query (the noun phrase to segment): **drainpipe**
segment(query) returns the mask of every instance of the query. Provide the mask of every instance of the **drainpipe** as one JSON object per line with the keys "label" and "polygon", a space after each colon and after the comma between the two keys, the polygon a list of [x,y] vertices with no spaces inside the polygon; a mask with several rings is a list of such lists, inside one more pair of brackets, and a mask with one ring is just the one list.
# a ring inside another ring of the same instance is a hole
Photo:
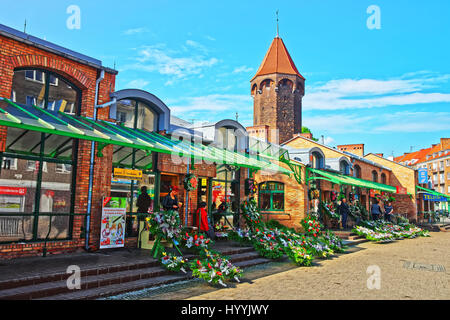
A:
{"label": "drainpipe", "polygon": [[[91,142],[90,166],[89,175],[88,197],[87,210],[86,219],[85,250],[90,251],[89,241],[90,227],[91,214],[92,204],[93,180],[94,163],[95,155],[94,156],[95,148],[95,142]],[[104,78],[104,70],[101,70],[99,78],[96,80],[95,97],[94,104],[95,102],[94,111],[94,122],[97,118],[98,98],[99,85]]]}

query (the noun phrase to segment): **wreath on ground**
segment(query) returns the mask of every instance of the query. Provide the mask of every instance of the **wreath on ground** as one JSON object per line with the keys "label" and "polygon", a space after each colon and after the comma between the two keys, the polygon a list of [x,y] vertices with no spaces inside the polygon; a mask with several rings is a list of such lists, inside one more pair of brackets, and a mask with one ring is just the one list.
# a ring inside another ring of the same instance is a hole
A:
{"label": "wreath on ground", "polygon": [[185,177],[183,182],[185,190],[190,191],[195,191],[198,185],[198,178],[193,174],[187,174]]}

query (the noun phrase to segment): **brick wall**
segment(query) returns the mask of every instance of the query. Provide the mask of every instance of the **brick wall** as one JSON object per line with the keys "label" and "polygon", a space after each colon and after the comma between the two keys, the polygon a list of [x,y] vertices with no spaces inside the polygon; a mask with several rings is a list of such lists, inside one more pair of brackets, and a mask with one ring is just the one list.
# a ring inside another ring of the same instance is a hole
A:
{"label": "brick wall", "polygon": [[[304,80],[299,77],[294,75],[278,74],[259,76],[252,80],[251,85],[252,89],[256,85],[258,89],[252,93],[254,100],[254,126],[268,125],[270,130],[278,130],[278,139],[276,142],[270,133],[269,135],[269,141],[275,143],[282,143],[292,138],[293,134],[301,133],[302,118],[302,98],[304,94]],[[261,85],[266,79],[271,81],[270,87],[261,87]],[[292,85],[283,85],[279,82],[284,79],[288,79]],[[261,88],[261,93],[257,92]]]}
{"label": "brick wall", "polygon": [[378,163],[392,170],[389,181],[391,186],[401,186],[407,189],[407,192],[412,194],[412,197],[399,195],[395,195],[396,200],[393,204],[394,212],[401,213],[407,213],[409,219],[413,220],[417,219],[416,190],[415,191],[416,181],[416,175],[414,169],[407,167],[401,165],[392,161],[385,159],[373,154],[369,154],[364,157],[367,159]]}
{"label": "brick wall", "polygon": [[[306,185],[298,183],[292,175],[290,177],[283,174],[277,174],[263,175],[263,172],[259,171],[255,174],[255,183],[259,185],[261,182],[272,181],[284,183],[284,202],[285,208],[283,214],[275,214],[278,212],[268,212],[271,214],[263,214],[262,216],[265,222],[271,219],[275,219],[285,226],[299,230],[301,229],[300,221],[307,215],[307,198]],[[303,167],[302,174],[302,181],[304,181],[304,175],[305,171]],[[279,164],[279,165],[288,168],[285,164]],[[258,197],[256,194],[256,198],[258,201]]]}
{"label": "brick wall", "polygon": [[[45,69],[53,72],[70,81],[81,90],[81,115],[90,117],[94,116],[95,94],[95,84],[100,70],[95,68],[9,38],[0,35],[0,96],[9,98],[11,93],[13,75],[15,69],[24,67]],[[112,159],[112,145],[103,149],[104,158],[95,158],[94,182],[92,204],[92,214],[90,242],[94,249],[98,248],[101,210],[101,201],[103,196],[109,195]],[[74,213],[87,213],[87,203],[91,142],[79,140],[76,194]],[[73,241],[54,241],[47,244],[48,250],[55,253],[75,251],[84,246],[84,239],[80,239],[81,229],[84,224],[84,217],[75,215],[73,226]],[[34,243],[32,244],[20,244],[0,245],[0,258],[8,258],[22,256],[37,255],[42,253],[42,243]],[[115,81],[115,74],[105,73],[105,78],[99,85],[99,105],[109,101],[109,94],[114,91]],[[4,150],[6,138],[6,127],[0,127],[0,147]],[[99,112],[99,118],[104,119],[108,118],[109,110],[105,108]]]}

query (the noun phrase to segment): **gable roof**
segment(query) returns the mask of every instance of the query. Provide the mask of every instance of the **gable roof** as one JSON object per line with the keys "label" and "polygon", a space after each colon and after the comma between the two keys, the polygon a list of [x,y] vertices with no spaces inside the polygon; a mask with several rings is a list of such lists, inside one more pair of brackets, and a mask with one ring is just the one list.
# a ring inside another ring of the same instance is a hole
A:
{"label": "gable roof", "polygon": [[299,72],[294,63],[290,55],[281,38],[279,36],[275,37],[264,58],[260,66],[252,80],[258,76],[277,73],[283,74],[287,74],[296,75],[303,79],[305,79]]}

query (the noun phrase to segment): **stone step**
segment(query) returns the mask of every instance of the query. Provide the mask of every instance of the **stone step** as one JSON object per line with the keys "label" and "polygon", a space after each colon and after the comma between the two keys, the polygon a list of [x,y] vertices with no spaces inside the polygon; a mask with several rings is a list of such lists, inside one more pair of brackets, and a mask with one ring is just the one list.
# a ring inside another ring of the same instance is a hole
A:
{"label": "stone step", "polygon": [[[154,287],[161,286],[186,280],[193,279],[191,272],[185,274],[181,273],[169,273],[165,275],[153,278],[143,279],[113,285],[105,286],[84,290],[78,290],[67,293],[44,297],[38,300],[89,300],[121,294],[123,293],[137,291]],[[254,259],[244,260],[237,262],[232,262],[237,266],[243,269],[253,266],[270,262],[270,259],[260,258],[256,258]]]}
{"label": "stone step", "polygon": [[[120,288],[125,287],[125,283],[139,281],[135,283],[141,284],[140,280],[146,280],[156,278],[161,278],[161,284],[165,284],[166,278],[164,277],[174,275],[160,265],[159,261],[153,259],[145,264],[141,263],[136,265],[121,265],[105,267],[97,269],[82,270],[81,279],[81,290],[72,291],[67,288],[66,280],[70,275],[65,273],[54,275],[47,275],[41,278],[35,277],[31,283],[27,282],[23,279],[14,283],[7,288],[0,290],[0,299],[36,299],[54,296],[75,294],[73,295],[83,297],[81,293],[89,289],[96,293],[96,288],[117,286]],[[241,247],[237,248],[220,248],[216,251],[220,251],[225,255],[229,256],[231,261],[238,266],[244,266],[264,263],[264,261],[259,259],[258,253],[251,247]],[[149,286],[158,285],[159,282],[149,281]],[[191,260],[196,256],[186,254],[185,257]],[[180,277],[174,277],[175,281]],[[186,275],[180,278],[185,279]],[[248,261],[257,260],[250,263]]]}
{"label": "stone step", "polygon": [[[32,276],[9,280],[0,281],[0,291],[7,289],[11,289],[25,286],[36,285],[48,282],[66,280],[70,275],[65,272],[67,271],[63,271],[50,274],[43,274]],[[149,258],[149,262],[134,263],[130,262],[130,263],[111,265],[92,267],[81,269],[81,277],[92,276],[111,273],[153,267],[161,265],[158,260]]]}

